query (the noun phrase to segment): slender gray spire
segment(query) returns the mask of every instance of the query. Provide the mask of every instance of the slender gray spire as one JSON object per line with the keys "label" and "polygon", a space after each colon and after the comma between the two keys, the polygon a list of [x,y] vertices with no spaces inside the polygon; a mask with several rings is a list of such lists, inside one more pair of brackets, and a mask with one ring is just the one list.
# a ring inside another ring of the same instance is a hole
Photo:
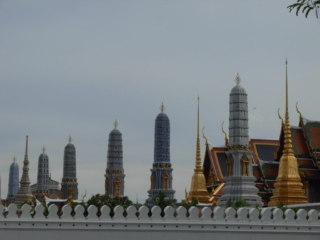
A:
{"label": "slender gray spire", "polygon": [[43,198],[43,194],[46,195],[48,195],[49,183],[49,160],[48,156],[45,152],[45,148],[44,145],[42,149],[43,153],[41,154],[40,155],[38,161],[38,166],[37,183],[37,187],[36,196],[39,201]]}
{"label": "slender gray spire", "polygon": [[225,207],[229,199],[230,201],[235,202],[240,199],[247,201],[253,207],[257,205],[262,206],[261,199],[257,194],[258,190],[254,185],[255,178],[252,173],[252,151],[249,150],[248,104],[247,99],[247,94],[244,88],[240,84],[241,80],[238,73],[235,80],[236,86],[231,90],[230,97],[229,138],[226,164],[227,162],[227,173],[224,179],[227,185],[223,189],[224,195],[220,198],[219,206]]}
{"label": "slender gray spire", "polygon": [[31,201],[32,197],[32,195],[30,187],[30,181],[28,171],[29,173],[29,169],[28,150],[28,134],[26,137],[26,144],[25,155],[23,163],[23,172],[20,183],[20,187],[15,197],[15,202],[19,208],[21,207],[26,200],[29,201]]}

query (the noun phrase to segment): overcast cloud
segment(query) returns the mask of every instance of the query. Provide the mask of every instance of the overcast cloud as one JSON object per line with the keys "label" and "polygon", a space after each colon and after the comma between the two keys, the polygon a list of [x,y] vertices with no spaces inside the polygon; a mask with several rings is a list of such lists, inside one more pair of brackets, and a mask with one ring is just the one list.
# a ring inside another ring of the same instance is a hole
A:
{"label": "overcast cloud", "polygon": [[[22,170],[25,144],[25,135],[29,135],[30,180],[32,184],[36,182],[38,157],[44,144],[49,158],[53,179],[60,182],[62,177],[63,151],[70,133],[77,152],[77,173],[80,197],[87,190],[88,194],[104,193],[104,177],[109,133],[113,128],[113,121],[118,118],[119,128],[123,135],[125,180],[125,192],[134,202],[138,194],[139,202],[144,202],[150,187],[150,171],[153,161],[154,122],[163,101],[171,123],[171,161],[173,168],[173,187],[176,191],[176,198],[180,201],[184,196],[184,188],[189,189],[195,161],[197,96],[200,95],[201,126],[205,126],[205,132],[211,144],[222,145],[225,141],[219,125],[224,121],[228,130],[229,92],[235,84],[234,79],[238,72],[242,80],[241,84],[248,92],[250,137],[259,138],[279,138],[280,122],[277,115],[278,107],[284,114],[285,92],[285,58],[288,57],[289,86],[290,90],[290,116],[292,125],[298,125],[298,117],[294,105],[298,101],[300,110],[306,118],[320,120],[319,90],[320,62],[319,48],[320,30],[320,20],[311,12],[308,19],[288,12],[286,6],[296,1],[279,0],[267,1],[186,1],[44,1],[2,0],[0,5],[0,172],[2,180],[1,197],[5,198],[7,192],[9,167],[15,154],[20,168],[20,178]],[[202,138],[202,155],[204,155],[204,142]]]}

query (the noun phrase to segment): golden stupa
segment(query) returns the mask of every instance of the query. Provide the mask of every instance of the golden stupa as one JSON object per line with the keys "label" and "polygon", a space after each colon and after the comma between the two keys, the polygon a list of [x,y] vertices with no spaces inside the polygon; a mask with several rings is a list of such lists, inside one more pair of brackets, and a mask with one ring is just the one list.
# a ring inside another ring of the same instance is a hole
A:
{"label": "golden stupa", "polygon": [[297,159],[294,155],[291,138],[291,134],[289,118],[288,105],[288,88],[287,65],[287,60],[286,63],[286,109],[284,127],[284,147],[282,156],[280,160],[279,167],[278,175],[276,179],[276,183],[274,185],[275,189],[272,191],[273,195],[270,199],[268,206],[278,206],[281,202],[285,205],[302,204],[307,203],[307,199],[305,195],[305,191],[298,172],[298,166]]}
{"label": "golden stupa", "polygon": [[196,163],[193,176],[192,175],[191,187],[189,193],[187,197],[188,199],[186,200],[192,200],[193,198],[197,199],[199,203],[210,203],[209,198],[209,194],[206,187],[206,182],[202,167],[201,160],[200,140],[199,133],[199,96],[198,99],[198,105],[197,126],[197,133],[196,154]]}

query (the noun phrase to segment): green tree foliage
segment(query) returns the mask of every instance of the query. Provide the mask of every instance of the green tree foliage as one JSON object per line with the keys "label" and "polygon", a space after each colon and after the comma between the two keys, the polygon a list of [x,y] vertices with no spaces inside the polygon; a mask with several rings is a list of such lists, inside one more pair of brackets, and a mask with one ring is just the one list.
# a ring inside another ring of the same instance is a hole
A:
{"label": "green tree foliage", "polygon": [[296,11],[296,12],[297,17],[300,10],[301,10],[302,13],[305,13],[305,17],[307,18],[309,13],[311,10],[315,10],[316,16],[318,19],[318,9],[320,6],[320,0],[297,0],[297,2],[293,4],[288,6],[290,13],[294,8]]}
{"label": "green tree foliage", "polygon": [[[80,203],[85,209],[85,215],[88,215],[87,210],[90,205],[93,205],[97,207],[98,211],[97,216],[101,216],[101,208],[105,205],[109,206],[109,207],[111,210],[110,215],[113,216],[114,214],[113,210],[116,206],[120,205],[125,209],[134,203],[126,196],[122,197],[113,197],[113,198],[108,195],[103,195],[97,194],[95,195],[94,195],[88,200],[86,204],[84,203]],[[73,210],[78,204],[74,203],[72,206]]]}
{"label": "green tree foliage", "polygon": [[[158,197],[151,196],[151,201],[152,205],[156,205],[160,207],[162,211],[161,210],[161,215],[163,218],[164,214],[164,211],[165,207],[170,206],[175,207],[177,202],[177,200],[173,198],[170,198],[166,199],[166,194],[161,191],[160,191],[158,195]],[[148,203],[144,204],[147,206],[148,206]]]}
{"label": "green tree foliage", "polygon": [[235,209],[236,210],[240,209],[238,208],[246,207],[250,207],[250,204],[244,200],[243,199],[239,199],[235,202],[233,202],[229,199],[226,205],[226,207],[231,207]]}

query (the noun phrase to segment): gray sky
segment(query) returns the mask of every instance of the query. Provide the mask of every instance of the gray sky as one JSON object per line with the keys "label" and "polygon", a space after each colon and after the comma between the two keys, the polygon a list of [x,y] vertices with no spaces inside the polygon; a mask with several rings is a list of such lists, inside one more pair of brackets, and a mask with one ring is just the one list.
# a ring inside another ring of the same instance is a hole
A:
{"label": "gray sky", "polygon": [[[280,106],[283,116],[285,99],[285,58],[288,57],[290,110],[291,124],[298,125],[298,118],[294,104],[299,101],[299,109],[306,118],[320,121],[319,91],[320,61],[320,20],[311,12],[308,19],[288,12],[286,6],[294,2],[285,0],[261,1],[187,1],[70,1],[47,1],[1,0],[0,5],[0,171],[2,182],[1,195],[3,199],[7,195],[8,173],[13,156],[17,157],[21,176],[25,145],[25,135],[29,135],[30,180],[32,184],[36,182],[38,158],[45,144],[52,171],[52,178],[60,182],[62,177],[63,151],[70,133],[77,152],[77,174],[79,185],[79,196],[83,195],[86,188],[88,195],[104,192],[104,177],[109,133],[113,128],[113,122],[117,118],[123,135],[125,180],[125,194],[135,202],[137,194],[140,202],[145,202],[150,184],[150,170],[153,162],[154,120],[163,101],[171,123],[171,161],[173,168],[173,187],[176,191],[176,198],[180,201],[184,196],[184,188],[189,190],[195,161],[197,96],[200,95],[201,126],[205,126],[205,132],[211,144],[222,145],[225,141],[219,125],[224,121],[228,130],[229,92],[235,84],[234,79],[238,71],[242,80],[241,84],[248,92],[250,137],[278,139],[280,128],[277,110]],[[202,138],[202,154],[204,154],[204,142]]]}

